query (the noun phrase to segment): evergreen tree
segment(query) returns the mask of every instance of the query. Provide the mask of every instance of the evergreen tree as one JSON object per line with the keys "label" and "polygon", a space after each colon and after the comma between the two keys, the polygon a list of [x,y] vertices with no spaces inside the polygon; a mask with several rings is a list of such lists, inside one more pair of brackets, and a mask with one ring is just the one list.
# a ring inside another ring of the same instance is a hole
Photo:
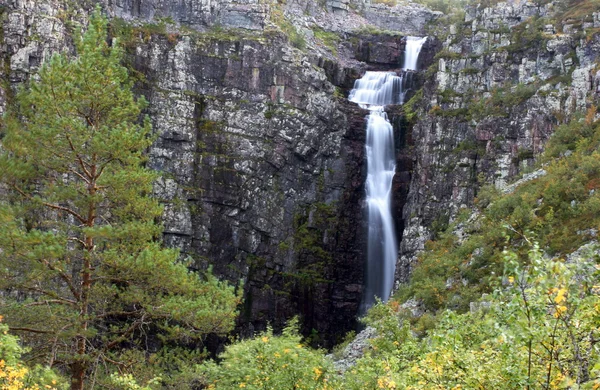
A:
{"label": "evergreen tree", "polygon": [[4,195],[0,205],[0,288],[7,292],[0,301],[0,309],[8,325],[33,347],[34,357],[67,371],[71,377],[71,389],[83,389],[87,377],[98,365],[125,368],[118,350],[136,347],[148,331],[159,334],[162,340],[194,341],[213,333],[226,333],[233,327],[238,299],[232,288],[208,273],[202,277],[189,271],[175,250],[161,248],[161,226],[155,222],[162,212],[158,201],[150,196],[157,174],[144,167],[144,152],[152,142],[150,120],[140,121],[141,110],[147,105],[143,98],[134,98],[127,70],[121,64],[123,51],[115,42],[107,43],[107,21],[97,9],[92,18],[87,32],[76,40],[77,57],[70,59],[64,54],[53,56],[29,87],[19,92],[14,106],[5,118],[0,156],[0,190]]}

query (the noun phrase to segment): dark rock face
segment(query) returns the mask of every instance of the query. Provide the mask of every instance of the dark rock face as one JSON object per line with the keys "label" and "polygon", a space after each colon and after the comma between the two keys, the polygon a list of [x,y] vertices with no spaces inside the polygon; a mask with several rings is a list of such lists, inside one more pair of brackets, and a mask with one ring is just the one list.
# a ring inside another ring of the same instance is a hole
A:
{"label": "dark rock face", "polygon": [[[414,145],[412,176],[407,201],[402,213],[405,225],[396,277],[399,282],[407,281],[418,253],[424,249],[425,242],[434,237],[436,228],[445,226],[455,218],[460,210],[471,208],[480,186],[490,183],[501,189],[525,168],[531,166],[557,125],[574,113],[585,111],[596,87],[593,69],[590,65],[598,55],[597,35],[586,41],[575,37],[576,31],[555,35],[552,26],[536,26],[534,16],[551,17],[556,4],[539,5],[528,2],[508,2],[489,8],[469,8],[463,25],[450,28],[450,34],[443,44],[443,51],[423,90],[423,97],[418,105],[419,118],[412,130]],[[534,37],[524,41],[518,31],[538,31]],[[594,21],[587,28],[600,24]]]}
{"label": "dark rock face", "polygon": [[306,61],[298,51],[289,47],[284,38],[234,38],[227,42],[203,37],[186,37],[172,45],[163,37],[155,37],[143,47],[137,47],[135,57],[136,68],[147,76],[145,91],[150,102],[150,114],[160,138],[150,152],[152,167],[168,174],[156,191],[165,201],[165,240],[195,258],[198,269],[213,265],[214,272],[233,281],[245,280],[246,298],[240,325],[242,331],[251,332],[265,327],[269,321],[277,328],[293,315],[300,314],[306,330],[316,329],[324,339],[352,328],[361,293],[362,265],[360,226],[361,175],[363,148],[362,122],[353,119],[357,108],[334,96],[334,88],[323,71]]}
{"label": "dark rock face", "polygon": [[[277,33],[213,35],[184,30],[171,33],[144,34],[142,38],[128,44],[128,61],[144,77],[137,87],[150,103],[147,112],[159,137],[150,151],[149,166],[164,173],[154,189],[164,203],[165,242],[193,258],[198,270],[212,266],[215,273],[236,283],[244,281],[245,300],[239,330],[246,335],[263,328],[269,323],[280,328],[291,316],[300,315],[306,333],[316,330],[320,338],[313,340],[329,346],[354,326],[362,291],[363,255],[362,207],[363,187],[364,112],[337,93],[332,81],[344,88],[352,84],[354,72],[329,60],[310,57],[290,45],[285,37]],[[57,15],[65,11],[59,1],[48,5],[14,3],[4,11],[2,58],[4,66],[2,92],[5,97],[14,85],[26,80],[51,53],[70,47],[67,29]],[[123,10],[129,17],[154,18],[145,2],[128,3],[110,4]],[[179,8],[156,8],[156,12],[184,13],[185,3]],[[30,35],[46,30],[42,39],[33,41]]]}

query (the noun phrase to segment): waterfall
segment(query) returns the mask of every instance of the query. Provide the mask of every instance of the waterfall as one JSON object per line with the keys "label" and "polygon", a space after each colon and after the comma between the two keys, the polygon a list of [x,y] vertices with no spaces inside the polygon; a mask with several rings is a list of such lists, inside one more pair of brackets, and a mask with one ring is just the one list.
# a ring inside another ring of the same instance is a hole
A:
{"label": "waterfall", "polygon": [[423,45],[427,39],[427,37],[419,37],[408,36],[406,39],[406,43],[404,60],[403,69],[408,70],[417,70],[417,63],[419,54]]}
{"label": "waterfall", "polygon": [[[369,110],[367,118],[366,154],[367,160],[366,201],[368,208],[368,239],[367,262],[365,281],[365,290],[361,310],[362,314],[374,304],[377,297],[384,301],[388,300],[393,287],[398,250],[394,223],[391,211],[391,198],[392,182],[396,168],[393,129],[384,110],[386,105],[404,103],[403,77],[393,72],[381,72],[367,71],[363,77],[355,82],[354,89],[350,92],[349,100]],[[416,70],[418,55],[426,38],[407,37],[404,69]]]}

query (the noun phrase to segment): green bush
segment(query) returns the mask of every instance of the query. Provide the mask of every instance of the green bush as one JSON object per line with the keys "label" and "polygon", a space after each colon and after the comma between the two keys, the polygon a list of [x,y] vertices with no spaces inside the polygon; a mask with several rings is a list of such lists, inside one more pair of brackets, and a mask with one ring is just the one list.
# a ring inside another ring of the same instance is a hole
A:
{"label": "green bush", "polygon": [[213,389],[232,389],[236,388],[255,389],[317,389],[322,390],[335,388],[335,379],[331,362],[324,355],[321,351],[309,349],[302,344],[298,329],[297,320],[292,320],[280,336],[276,336],[270,329],[254,338],[238,342],[227,347],[224,353],[219,356],[220,363],[209,362],[201,366],[200,371],[205,375],[206,387]]}
{"label": "green bush", "polygon": [[377,329],[377,337],[371,341],[372,347],[344,377],[342,389],[411,389],[415,390],[444,389],[560,389],[569,388],[594,389],[600,386],[598,371],[599,351],[594,342],[600,334],[600,297],[595,290],[600,279],[596,262],[590,255],[568,264],[560,260],[550,261],[545,259],[538,245],[528,243],[526,255],[528,266],[522,266],[520,256],[514,251],[503,252],[504,276],[494,279],[494,292],[478,299],[471,311],[463,314],[448,310],[440,314],[435,322],[428,318],[429,332],[421,339],[416,339],[397,302],[381,303],[370,310],[366,322]]}
{"label": "green bush", "polygon": [[[10,333],[7,325],[0,323],[0,389],[5,390],[38,390],[42,389],[55,390],[66,390],[68,387],[66,381],[51,369],[47,367],[37,366],[32,369],[22,361],[21,356],[26,350],[20,346],[18,338]],[[2,318],[0,315],[0,322]]]}

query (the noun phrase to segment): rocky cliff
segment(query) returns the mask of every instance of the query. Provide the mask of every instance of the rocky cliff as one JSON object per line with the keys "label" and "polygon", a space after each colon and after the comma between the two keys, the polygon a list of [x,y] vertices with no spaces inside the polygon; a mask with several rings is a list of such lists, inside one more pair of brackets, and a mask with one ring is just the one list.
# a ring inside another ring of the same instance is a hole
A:
{"label": "rocky cliff", "polygon": [[410,105],[417,119],[412,129],[413,168],[407,202],[402,214],[406,224],[401,244],[397,281],[404,282],[408,279],[417,254],[424,249],[426,241],[435,237],[437,232],[443,231],[462,209],[470,209],[480,187],[491,183],[501,189],[531,168],[557,125],[567,122],[576,112],[584,112],[596,95],[598,86],[598,75],[594,64],[598,57],[598,14],[592,13],[581,4],[561,1],[541,2],[511,1],[499,3],[492,7],[470,6],[458,22],[436,31],[444,43],[434,65],[427,71],[428,76],[424,89]]}
{"label": "rocky cliff", "polygon": [[[164,203],[164,241],[192,257],[198,270],[212,266],[215,273],[234,282],[244,281],[245,298],[239,330],[246,335],[271,323],[278,328],[291,316],[300,314],[305,332],[329,344],[354,326],[362,291],[365,237],[364,206],[364,111],[345,100],[354,81],[366,70],[399,70],[406,35],[431,35],[420,56],[420,73],[411,74],[414,86],[405,107],[390,107],[388,113],[395,127],[398,162],[394,185],[394,211],[401,241],[396,280],[406,282],[423,244],[450,223],[462,209],[471,207],[480,187],[488,182],[503,187],[533,164],[555,127],[586,107],[599,86],[594,63],[598,54],[598,15],[565,6],[564,1],[539,2],[513,1],[492,6],[471,6],[455,21],[411,2],[393,7],[361,0],[290,0],[286,2],[190,0],[104,0],[98,3],[111,18],[111,33],[126,46],[128,65],[137,78],[136,89],[150,101],[147,112],[159,137],[149,152],[149,165],[164,173],[155,190]],[[91,2],[10,0],[0,7],[0,113],[4,112],[18,86],[30,78],[54,51],[73,51],[71,36],[86,22]]]}
{"label": "rocky cliff", "polygon": [[[296,314],[301,316],[305,332],[317,331],[320,340],[329,343],[353,328],[362,292],[364,236],[363,208],[364,188],[364,111],[346,101],[347,91],[365,69],[399,69],[402,58],[404,33],[421,34],[426,21],[439,16],[418,5],[380,15],[388,9],[362,2],[335,2],[289,1],[286,5],[253,1],[102,1],[103,10],[112,17],[111,31],[126,47],[129,66],[139,78],[135,88],[149,100],[147,112],[159,137],[149,152],[149,166],[164,173],[155,192],[164,202],[164,241],[192,258],[197,269],[212,267],[215,273],[236,283],[244,281],[245,298],[239,330],[248,334],[270,323],[277,327]],[[2,22],[0,111],[4,111],[18,85],[31,78],[54,51],[74,51],[69,37],[85,23],[90,10],[88,2],[12,0],[0,8]],[[373,25],[394,28],[405,24],[404,31],[389,34],[375,30]]]}

